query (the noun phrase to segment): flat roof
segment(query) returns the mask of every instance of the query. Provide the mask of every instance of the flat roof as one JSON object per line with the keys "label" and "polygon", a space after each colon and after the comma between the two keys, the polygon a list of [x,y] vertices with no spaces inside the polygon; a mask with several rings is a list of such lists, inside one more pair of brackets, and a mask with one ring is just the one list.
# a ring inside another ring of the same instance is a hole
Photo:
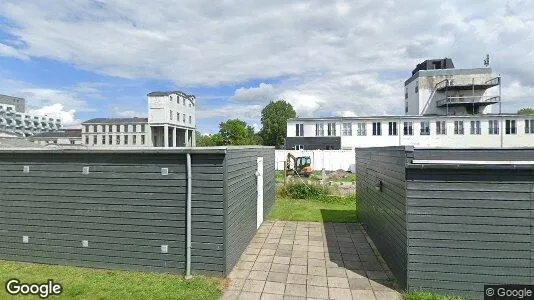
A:
{"label": "flat roof", "polygon": [[67,148],[41,148],[37,147],[27,148],[0,148],[0,153],[49,153],[53,152],[60,153],[159,153],[184,154],[189,153],[193,154],[212,153],[225,153],[229,150],[250,149],[274,149],[274,147],[268,146],[229,146],[207,147],[185,147],[177,148],[143,147],[108,147],[90,148],[82,146],[74,146]]}
{"label": "flat roof", "polygon": [[462,118],[472,118],[470,119],[478,118],[482,119],[484,118],[507,117],[529,117],[528,115],[510,114],[485,114],[481,115],[419,115],[393,115],[371,116],[365,116],[343,117],[315,117],[293,118],[288,119],[288,121],[321,121],[352,120],[377,119],[433,119],[440,118],[444,119],[451,118],[449,119]]}
{"label": "flat roof", "polygon": [[421,70],[418,71],[404,82],[405,87],[407,85],[419,77],[437,76],[458,75],[463,75],[486,74],[491,74],[493,69],[489,68],[480,68],[458,69],[443,69]]}
{"label": "flat roof", "polygon": [[148,123],[148,118],[132,117],[134,118],[94,118],[83,122],[80,124],[116,124],[137,123]]}

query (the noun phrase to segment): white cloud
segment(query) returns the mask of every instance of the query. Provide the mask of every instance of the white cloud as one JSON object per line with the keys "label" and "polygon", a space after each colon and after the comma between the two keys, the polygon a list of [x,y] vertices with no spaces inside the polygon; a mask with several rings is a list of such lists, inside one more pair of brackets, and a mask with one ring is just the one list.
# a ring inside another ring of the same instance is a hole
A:
{"label": "white cloud", "polygon": [[[456,66],[461,68],[480,67],[485,53],[491,54],[491,66],[504,77],[504,82],[517,82],[523,91],[530,91],[534,86],[534,60],[534,52],[529,50],[534,43],[534,21],[531,16],[534,2],[517,0],[503,1],[395,1],[280,1],[193,1],[153,0],[148,6],[136,1],[72,1],[4,0],[0,8],[0,15],[14,25],[5,28],[16,48],[0,44],[0,54],[16,57],[41,57],[71,63],[80,68],[113,76],[170,80],[179,87],[214,86],[230,83],[243,86],[245,82],[264,82],[255,86],[238,88],[230,101],[217,108],[209,108],[199,111],[199,118],[242,117],[257,120],[262,106],[269,100],[282,97],[292,103],[300,115],[367,114],[402,113],[403,99],[403,83],[417,63],[428,58],[452,57]],[[524,96],[503,87],[504,97],[509,110],[515,108]]]}
{"label": "white cloud", "polygon": [[23,54],[18,50],[8,45],[1,43],[0,44],[0,57],[4,56],[5,57],[11,57],[23,60],[28,60],[29,58],[27,55]]}
{"label": "white cloud", "polygon": [[57,103],[51,105],[42,107],[37,109],[32,109],[28,110],[28,113],[37,115],[53,117],[54,118],[60,118],[62,121],[62,125],[66,127],[71,127],[77,125],[79,125],[81,121],[75,118],[75,109],[66,110],[62,104]]}
{"label": "white cloud", "polygon": [[276,100],[277,92],[274,87],[270,84],[260,83],[258,87],[244,88],[238,88],[233,95],[232,100],[238,102],[263,102],[272,100]]}

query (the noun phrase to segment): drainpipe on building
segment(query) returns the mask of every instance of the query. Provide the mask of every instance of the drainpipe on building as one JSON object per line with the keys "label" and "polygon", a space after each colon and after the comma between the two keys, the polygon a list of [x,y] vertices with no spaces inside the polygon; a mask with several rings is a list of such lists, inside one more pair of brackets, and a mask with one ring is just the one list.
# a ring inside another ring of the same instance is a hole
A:
{"label": "drainpipe on building", "polygon": [[192,278],[191,273],[191,204],[192,184],[191,173],[192,175],[191,168],[191,157],[190,153],[186,153],[187,183],[187,193],[186,216],[187,221],[186,228],[186,274],[185,278],[188,279]]}

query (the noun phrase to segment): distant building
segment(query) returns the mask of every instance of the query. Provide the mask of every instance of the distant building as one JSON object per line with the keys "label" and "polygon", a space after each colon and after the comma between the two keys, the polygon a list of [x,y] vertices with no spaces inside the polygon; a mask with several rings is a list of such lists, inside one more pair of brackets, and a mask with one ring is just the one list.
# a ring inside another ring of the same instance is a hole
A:
{"label": "distant building", "polygon": [[[307,118],[294,118],[287,121],[286,149],[308,150],[321,149],[352,149],[362,147],[409,145],[417,147],[433,148],[438,147],[466,148],[483,147],[534,147],[534,116],[523,116],[515,114],[501,114],[500,78],[492,74],[492,68],[455,69],[451,58],[424,61],[413,70],[412,75],[405,83],[404,92],[405,116],[374,116]],[[493,113],[494,105],[498,105],[498,114]]]}
{"label": "distant building", "polygon": [[51,144],[62,145],[82,145],[82,129],[65,129],[61,130],[52,132],[44,132],[35,134],[28,138],[29,141],[40,145],[47,145]]}
{"label": "distant building", "polygon": [[82,123],[82,143],[87,146],[92,147],[109,147],[118,146],[149,147],[151,142],[151,133],[149,129],[147,118],[95,118]]}
{"label": "distant building", "polygon": [[179,91],[171,91],[169,92],[152,92],[148,94],[148,118],[98,118],[89,120],[82,123],[82,143],[87,146],[94,147],[189,147],[196,145],[195,137],[196,119],[196,104],[195,97]]}
{"label": "distant building", "polygon": [[62,126],[61,123],[61,119],[44,116],[34,115],[25,113],[25,100],[21,98],[4,95],[0,95],[0,131],[9,132],[26,137],[42,132],[47,132],[60,130]]}

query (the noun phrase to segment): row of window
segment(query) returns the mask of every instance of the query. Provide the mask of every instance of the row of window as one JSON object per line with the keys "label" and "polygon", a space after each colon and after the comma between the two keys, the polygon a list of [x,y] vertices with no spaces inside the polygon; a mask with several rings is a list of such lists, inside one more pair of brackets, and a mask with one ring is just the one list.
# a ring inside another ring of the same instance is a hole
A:
{"label": "row of window", "polygon": [[[115,135],[115,139],[113,139],[113,135],[93,135],[91,140],[90,136],[86,135],[85,138],[85,144],[88,145],[92,142],[92,145],[113,145],[113,141],[117,145],[121,145],[121,135]],[[124,145],[129,145],[130,141],[132,145],[137,145],[138,140],[137,139],[137,135],[122,135],[124,139]],[[140,135],[140,141],[139,145],[145,145],[145,135]],[[100,144],[99,141],[99,136],[100,138]]]}
{"label": "row of window", "polygon": [[[516,120],[505,120],[505,134],[517,134],[517,129]],[[481,135],[481,121],[469,121],[470,135]],[[499,134],[499,120],[488,120],[488,133],[491,135]],[[436,135],[447,135],[446,121],[436,121]],[[367,123],[360,122],[356,124],[356,136],[367,136]],[[465,135],[464,125],[464,121],[454,121],[454,135]],[[342,136],[353,136],[353,123],[342,123]],[[430,121],[420,121],[420,135],[430,135]],[[403,135],[414,135],[413,122],[407,121],[403,123]],[[372,122],[372,136],[378,136],[382,135],[382,122]],[[397,128],[397,121],[388,122],[388,135],[393,136],[398,135]],[[530,120],[525,120],[525,134],[534,134],[534,119]],[[335,123],[327,123],[327,129],[326,136],[337,136]],[[315,136],[325,136],[324,123],[318,123],[315,127]],[[296,124],[296,136],[304,136],[304,124]]]}
{"label": "row of window", "polygon": [[[185,123],[186,123],[186,114],[182,114],[182,122]],[[169,113],[170,120],[173,120],[173,115],[174,115],[172,110],[170,110],[170,115]],[[176,120],[179,121],[180,121],[180,114],[178,111],[176,114]],[[192,116],[188,116],[188,120],[189,124],[192,124]]]}
{"label": "row of window", "polygon": [[[194,105],[190,102],[192,101],[186,101],[188,100],[185,98],[181,98],[180,96],[176,96],[177,105],[178,104],[183,103],[184,107],[186,104],[186,102],[188,102],[188,107],[192,107]],[[174,99],[173,95],[170,95],[169,97],[170,101],[173,101]],[[182,99],[182,101],[179,100]]]}
{"label": "row of window", "polygon": [[[137,130],[137,125],[135,124],[126,124],[122,125],[85,125],[85,131],[86,133],[93,132],[93,133],[100,132],[96,129],[101,128],[103,132],[126,132],[124,133],[131,132],[138,132]],[[139,132],[145,132],[145,124],[140,124],[140,130]]]}

